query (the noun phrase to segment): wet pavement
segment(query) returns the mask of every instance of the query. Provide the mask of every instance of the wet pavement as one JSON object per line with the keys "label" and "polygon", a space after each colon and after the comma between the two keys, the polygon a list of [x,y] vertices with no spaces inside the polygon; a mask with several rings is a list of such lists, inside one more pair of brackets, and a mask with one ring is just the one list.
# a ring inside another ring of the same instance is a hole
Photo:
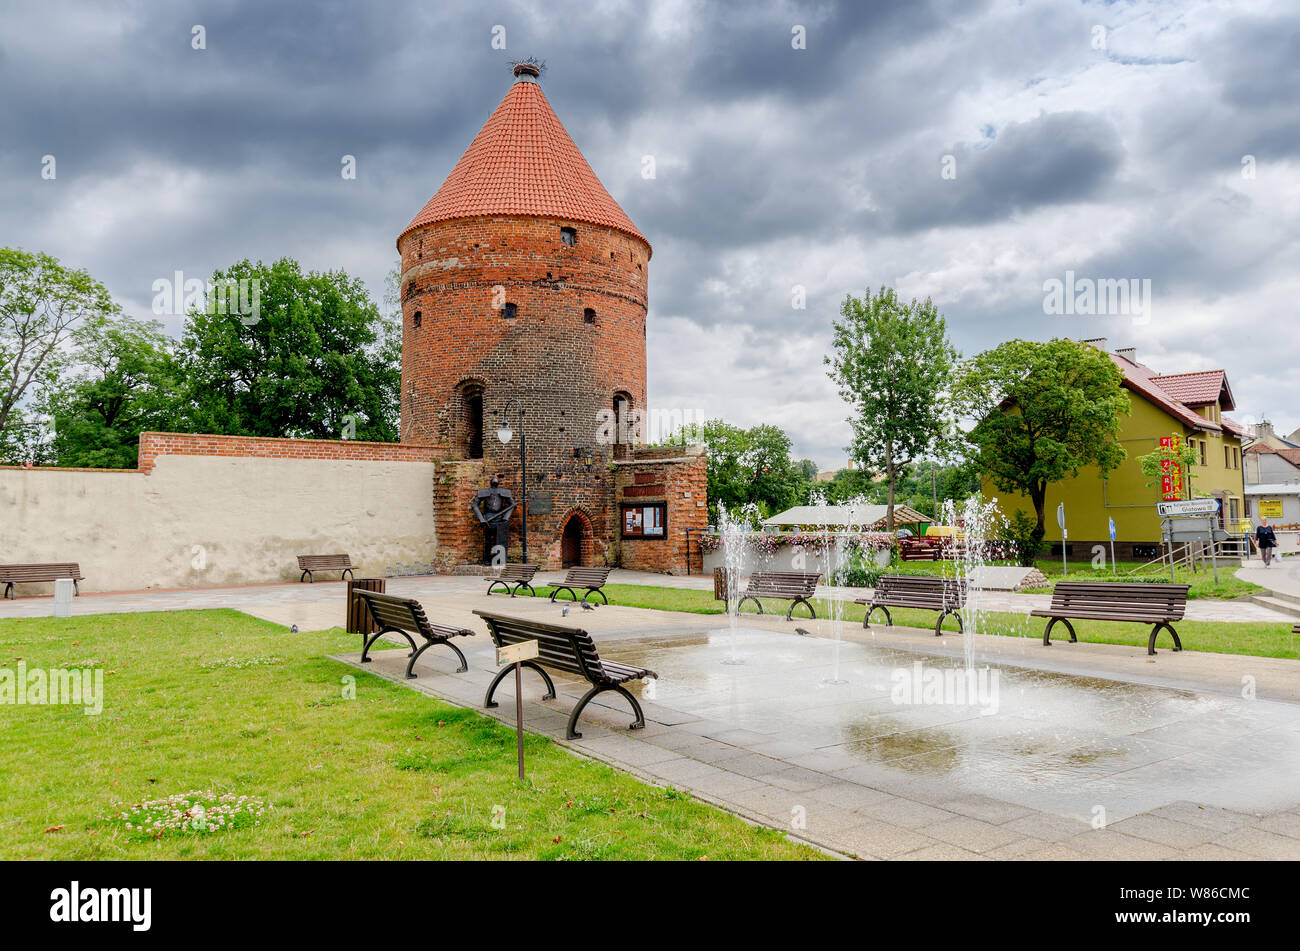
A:
{"label": "wet pavement", "polygon": [[[569,620],[591,631],[604,657],[655,669],[660,679],[629,685],[645,707],[647,728],[630,732],[631,714],[621,697],[604,693],[583,713],[581,740],[564,740],[566,715],[587,685],[557,676],[558,698],[543,702],[540,680],[525,675],[525,725],[584,755],[605,761],[655,783],[679,789],[843,855],[869,859],[1229,859],[1300,858],[1300,703],[1294,702],[1300,662],[1168,651],[1150,659],[1143,648],[1073,644],[1060,649],[1007,637],[935,638],[915,629],[842,627],[837,645],[834,623],[746,618],[734,634],[712,618],[603,606]],[[403,678],[404,650],[382,652],[363,669],[439,698],[478,709],[494,668],[490,641],[474,637],[468,674],[454,675],[444,657],[422,661],[416,681]],[[554,621],[554,606],[527,600],[496,599],[492,609]],[[511,681],[497,691],[501,706],[485,713],[513,722]],[[1291,700],[1244,698],[1243,677]],[[444,604],[442,617],[457,623],[473,601]],[[966,647],[975,661],[967,674]]]}

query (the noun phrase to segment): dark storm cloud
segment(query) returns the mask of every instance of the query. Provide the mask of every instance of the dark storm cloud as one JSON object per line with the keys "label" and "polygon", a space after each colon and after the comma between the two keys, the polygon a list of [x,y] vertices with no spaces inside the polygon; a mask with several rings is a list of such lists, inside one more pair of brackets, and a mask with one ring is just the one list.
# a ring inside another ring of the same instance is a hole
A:
{"label": "dark storm cloud", "polygon": [[[45,249],[102,279],[129,310],[148,312],[152,281],[180,268],[193,278],[242,258],[296,257],[312,268],[342,268],[365,279],[377,298],[396,256],[393,239],[433,193],[510,86],[508,61],[533,54],[546,61],[545,94],[601,179],[655,246],[650,283],[651,401],[710,410],[745,423],[776,421],[825,466],[842,460],[844,409],[819,363],[843,295],[888,283],[940,302],[957,345],[968,354],[1013,335],[1119,336],[1130,328],[1100,319],[1044,320],[1041,282],[1071,268],[1081,275],[1151,277],[1158,296],[1152,324],[1133,339],[1171,361],[1192,359],[1178,331],[1202,333],[1223,365],[1250,364],[1250,347],[1228,325],[1292,341],[1297,243],[1293,184],[1300,143],[1298,16],[1281,4],[1252,18],[1141,1],[1122,5],[1036,0],[593,4],[485,3],[47,3],[31,0],[0,9],[0,243]],[[1243,154],[1255,155],[1259,177],[1247,183],[1239,173]],[[341,156],[357,157],[357,181],[339,178]],[[58,158],[58,180],[39,178],[44,154]],[[193,25],[206,27],[207,50],[191,49]],[[792,26],[806,27],[807,50],[792,48]],[[941,159],[955,156],[957,179],[941,179]],[[490,46],[495,25],[506,28],[507,50]],[[1106,50],[1091,45],[1098,24],[1109,30]],[[655,178],[641,177],[643,156],[656,159]],[[1236,389],[1243,404],[1254,396],[1251,382]]]}
{"label": "dark storm cloud", "polygon": [[1032,211],[1041,206],[1083,201],[1099,196],[1121,166],[1123,151],[1116,128],[1104,119],[1084,112],[1047,114],[1032,121],[1007,125],[992,143],[963,144],[944,154],[952,156],[953,178],[942,177],[944,157],[933,152],[910,155],[884,176],[895,184],[887,192],[890,220],[901,230],[954,225],[977,225]]}

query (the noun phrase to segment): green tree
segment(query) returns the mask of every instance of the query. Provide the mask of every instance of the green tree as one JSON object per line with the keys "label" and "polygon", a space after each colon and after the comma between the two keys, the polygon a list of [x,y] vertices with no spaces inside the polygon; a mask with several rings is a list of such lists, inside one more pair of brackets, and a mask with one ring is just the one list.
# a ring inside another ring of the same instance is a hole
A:
{"label": "green tree", "polygon": [[48,254],[0,247],[0,434],[4,433],[18,404],[33,387],[53,383],[66,360],[64,344],[78,322],[90,316],[115,314],[118,309],[105,287],[83,270],[70,269]]}
{"label": "green tree", "polygon": [[166,431],[176,429],[181,397],[178,372],[172,351],[174,346],[156,321],[91,316],[72,333],[76,368],[42,390],[39,407],[54,420],[53,451],[60,466],[127,468],[136,465],[140,432],[150,430]]}
{"label": "green tree", "polygon": [[187,382],[190,424],[195,431],[239,435],[335,439],[348,436],[364,440],[397,441],[400,391],[400,326],[380,313],[361,282],[341,271],[304,273],[297,262],[284,257],[270,265],[245,261],[214,273],[212,284],[235,288],[244,280],[256,288],[256,313],[239,313],[240,308],[207,307],[189,314],[180,349],[182,370]]}
{"label": "green tree", "polygon": [[759,425],[747,430],[719,420],[709,420],[701,424],[691,424],[669,437],[664,444],[675,444],[683,441],[704,446],[707,462],[707,486],[710,517],[716,520],[719,502],[731,511],[753,503],[765,517],[795,505],[806,488],[798,469],[790,457],[791,441],[781,428],[769,424]]}
{"label": "green tree", "polygon": [[56,460],[49,436],[49,426],[35,414],[25,414],[22,408],[16,408],[10,413],[6,428],[0,432],[0,465],[54,465]]}
{"label": "green tree", "polygon": [[853,458],[867,468],[882,472],[888,484],[886,527],[893,532],[897,482],[904,467],[920,454],[939,450],[951,427],[946,394],[957,353],[949,341],[945,321],[929,299],[904,304],[892,289],[882,287],[878,293],[861,299],[847,295],[841,309],[842,320],[834,322],[833,352],[824,358],[842,396],[852,407],[853,444],[847,448]]}
{"label": "green tree", "polygon": [[1160,484],[1168,466],[1183,476],[1185,483],[1186,498],[1195,498],[1192,488],[1193,477],[1199,456],[1197,449],[1192,442],[1183,438],[1182,434],[1176,432],[1177,446],[1158,446],[1153,452],[1137,457],[1137,461],[1143,474],[1150,477],[1146,485],[1153,487]]}
{"label": "green tree", "polygon": [[1036,342],[1016,339],[1004,343],[963,363],[957,376],[953,394],[964,415],[977,421],[966,437],[974,450],[974,462],[999,491],[1022,493],[1032,501],[1036,518],[1032,533],[1033,542],[1040,545],[1045,533],[1045,501],[1048,484],[1076,476],[1086,466],[1096,466],[1103,476],[1117,468],[1127,455],[1119,441],[1120,417],[1130,412],[1129,400],[1121,387],[1122,374],[1107,354],[1087,344],[1064,339]]}

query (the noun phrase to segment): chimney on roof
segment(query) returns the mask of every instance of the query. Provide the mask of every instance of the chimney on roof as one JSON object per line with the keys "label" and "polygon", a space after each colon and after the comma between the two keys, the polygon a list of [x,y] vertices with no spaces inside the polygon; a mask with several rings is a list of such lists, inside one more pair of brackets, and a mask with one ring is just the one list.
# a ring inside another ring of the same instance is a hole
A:
{"label": "chimney on roof", "polygon": [[1262,419],[1253,427],[1255,438],[1262,439],[1273,438],[1275,435],[1273,424],[1268,419]]}
{"label": "chimney on roof", "polygon": [[1107,350],[1108,340],[1104,337],[1100,338],[1083,339],[1082,343],[1093,346],[1103,351],[1103,352]]}
{"label": "chimney on roof", "polygon": [[1118,349],[1114,352],[1118,355],[1135,364],[1137,363],[1136,356],[1136,347],[1127,347]]}

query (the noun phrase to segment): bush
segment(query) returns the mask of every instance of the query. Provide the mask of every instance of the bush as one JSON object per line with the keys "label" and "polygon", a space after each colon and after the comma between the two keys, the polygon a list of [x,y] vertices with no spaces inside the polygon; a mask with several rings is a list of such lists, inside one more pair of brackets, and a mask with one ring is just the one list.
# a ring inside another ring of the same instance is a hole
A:
{"label": "bush", "polygon": [[885,570],[876,564],[874,552],[854,548],[847,563],[839,569],[832,580],[833,584],[851,587],[875,587]]}
{"label": "bush", "polygon": [[999,540],[1005,544],[1022,567],[1033,567],[1037,556],[1045,546],[1042,537],[1038,536],[1036,519],[1018,508],[1013,515],[999,529]]}

